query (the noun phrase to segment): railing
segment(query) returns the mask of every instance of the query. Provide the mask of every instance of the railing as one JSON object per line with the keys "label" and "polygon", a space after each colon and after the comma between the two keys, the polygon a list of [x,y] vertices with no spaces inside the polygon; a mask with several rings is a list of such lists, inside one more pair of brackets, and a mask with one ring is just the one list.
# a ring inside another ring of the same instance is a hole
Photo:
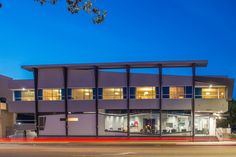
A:
{"label": "railing", "polygon": [[223,129],[221,128],[216,128],[215,133],[216,131],[216,136],[218,140],[219,141],[223,141],[224,136]]}

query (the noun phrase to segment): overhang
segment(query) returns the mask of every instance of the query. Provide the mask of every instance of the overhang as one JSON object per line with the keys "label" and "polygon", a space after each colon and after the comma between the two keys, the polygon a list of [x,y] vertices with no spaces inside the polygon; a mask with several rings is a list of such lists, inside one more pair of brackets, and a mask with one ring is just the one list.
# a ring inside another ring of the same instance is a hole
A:
{"label": "overhang", "polygon": [[208,61],[206,60],[196,60],[194,61],[163,61],[157,62],[159,61],[138,62],[119,62],[105,63],[101,63],[81,64],[60,64],[40,65],[28,65],[22,66],[22,68],[29,71],[34,71],[32,70],[36,68],[39,69],[54,69],[63,68],[76,69],[87,70],[92,69],[95,67],[99,68],[100,69],[122,69],[127,67],[128,66],[131,68],[153,68],[157,67],[161,65],[164,68],[172,68],[191,67],[194,65],[197,67],[206,67],[208,63]]}

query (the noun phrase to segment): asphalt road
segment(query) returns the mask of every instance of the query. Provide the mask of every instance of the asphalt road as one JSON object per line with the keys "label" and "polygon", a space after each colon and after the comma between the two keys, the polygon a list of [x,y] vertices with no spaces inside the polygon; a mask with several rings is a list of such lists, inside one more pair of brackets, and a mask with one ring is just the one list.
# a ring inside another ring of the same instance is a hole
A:
{"label": "asphalt road", "polygon": [[0,144],[0,157],[120,157],[124,156],[125,157],[236,157],[236,146],[157,146],[159,145],[153,146],[81,146],[59,145],[61,146],[53,145],[33,145],[11,144]]}

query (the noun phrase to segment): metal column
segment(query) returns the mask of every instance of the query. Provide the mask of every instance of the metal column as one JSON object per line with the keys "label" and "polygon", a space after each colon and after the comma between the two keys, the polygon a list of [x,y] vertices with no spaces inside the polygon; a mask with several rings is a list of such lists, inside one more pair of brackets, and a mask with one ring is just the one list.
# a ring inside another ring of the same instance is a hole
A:
{"label": "metal column", "polygon": [[38,69],[36,68],[35,67],[33,72],[34,78],[34,88],[35,102],[35,120],[36,132],[38,138],[39,135],[39,129],[38,114],[39,116],[38,107]]}
{"label": "metal column", "polygon": [[68,68],[64,67],[63,69],[64,81],[64,96],[65,110],[65,133],[67,137],[68,135]]}
{"label": "metal column", "polygon": [[96,93],[95,98],[96,114],[96,137],[98,137],[98,133],[99,129],[98,131],[98,124],[99,126],[98,121],[98,113],[99,115],[98,106],[98,84],[99,74],[99,70],[97,66],[95,66],[94,71],[95,85],[95,89]]}
{"label": "metal column", "polygon": [[127,135],[129,138],[130,134],[130,68],[128,65],[126,68],[126,83],[127,97],[126,96],[127,102]]}
{"label": "metal column", "polygon": [[160,136],[162,136],[162,75],[163,77],[162,70],[162,65],[158,65],[159,73],[159,99],[160,113]]}
{"label": "metal column", "polygon": [[196,78],[195,80],[196,74],[196,65],[194,64],[192,64],[192,136],[194,140],[195,134],[195,82]]}

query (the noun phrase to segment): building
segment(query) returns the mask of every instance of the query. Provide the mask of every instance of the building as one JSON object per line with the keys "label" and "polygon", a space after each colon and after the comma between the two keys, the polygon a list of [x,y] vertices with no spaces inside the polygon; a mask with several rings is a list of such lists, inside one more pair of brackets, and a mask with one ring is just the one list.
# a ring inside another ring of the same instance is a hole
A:
{"label": "building", "polygon": [[[8,97],[8,108],[9,112],[16,113],[18,117],[22,115],[30,115],[35,118],[33,120],[33,125],[28,123],[20,122],[21,127],[37,131],[38,137],[49,136],[61,136],[65,137],[86,136],[117,136],[121,137],[132,136],[210,136],[216,136],[217,125],[217,120],[221,118],[221,114],[227,112],[228,108],[228,102],[232,97],[234,83],[233,79],[222,76],[196,76],[196,70],[200,67],[206,67],[208,62],[199,60],[201,61],[182,61],[160,62],[138,62],[94,64],[44,65],[23,66],[23,69],[33,72],[34,80],[9,80],[9,90],[12,96]],[[165,69],[186,69],[190,71],[190,75],[185,76],[165,74]],[[140,68],[141,72],[134,72]],[[19,122],[19,118],[15,120]]]}
{"label": "building", "polygon": [[6,103],[7,99],[10,100],[12,100],[12,94],[9,89],[8,83],[11,82],[12,79],[8,77],[1,75],[0,76],[0,110],[0,138],[6,137],[7,136],[13,133],[13,126],[15,122],[15,118],[14,113],[9,113],[7,109],[7,105]]}

